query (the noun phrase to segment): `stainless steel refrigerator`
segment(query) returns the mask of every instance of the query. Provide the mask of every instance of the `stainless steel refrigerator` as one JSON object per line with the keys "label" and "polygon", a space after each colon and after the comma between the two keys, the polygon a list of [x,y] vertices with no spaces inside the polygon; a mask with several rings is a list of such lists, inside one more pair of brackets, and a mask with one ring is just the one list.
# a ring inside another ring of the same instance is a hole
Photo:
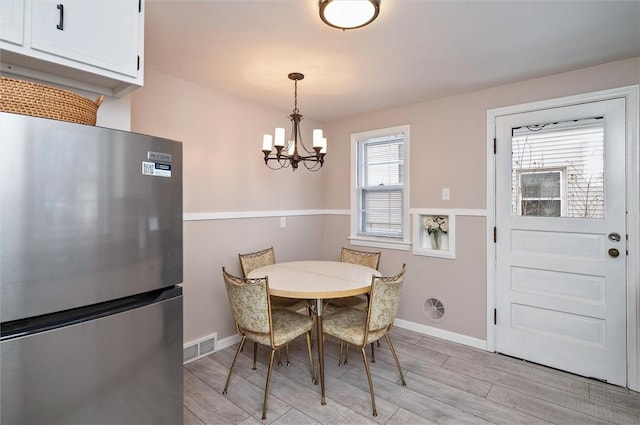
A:
{"label": "stainless steel refrigerator", "polygon": [[182,211],[182,145],[178,142],[133,133],[0,112],[0,306],[1,328],[0,353],[0,423],[9,424],[181,424],[183,412],[182,335],[182,287],[183,272]]}

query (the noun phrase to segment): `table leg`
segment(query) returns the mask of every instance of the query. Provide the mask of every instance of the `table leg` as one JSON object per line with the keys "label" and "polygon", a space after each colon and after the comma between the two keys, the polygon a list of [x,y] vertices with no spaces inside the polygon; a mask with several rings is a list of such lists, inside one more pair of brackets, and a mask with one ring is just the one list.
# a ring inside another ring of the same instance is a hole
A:
{"label": "table leg", "polygon": [[326,405],[325,394],[324,367],[324,352],[322,318],[322,309],[323,299],[316,299],[316,316],[318,348],[319,370],[321,389],[321,405]]}

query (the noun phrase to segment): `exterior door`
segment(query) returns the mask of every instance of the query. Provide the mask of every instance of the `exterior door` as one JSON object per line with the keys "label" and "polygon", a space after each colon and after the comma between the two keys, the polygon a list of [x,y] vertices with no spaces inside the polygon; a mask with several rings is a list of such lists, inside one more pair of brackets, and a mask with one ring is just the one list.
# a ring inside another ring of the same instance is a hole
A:
{"label": "exterior door", "polygon": [[625,100],[621,98],[496,117],[496,348],[498,352],[619,385],[626,386],[626,276],[625,175]]}

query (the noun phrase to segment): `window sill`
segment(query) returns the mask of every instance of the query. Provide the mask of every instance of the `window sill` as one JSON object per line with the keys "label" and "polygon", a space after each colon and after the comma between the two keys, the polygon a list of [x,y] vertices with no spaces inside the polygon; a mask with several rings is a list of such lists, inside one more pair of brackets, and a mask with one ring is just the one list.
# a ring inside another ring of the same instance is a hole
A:
{"label": "window sill", "polygon": [[360,236],[352,236],[348,238],[351,244],[355,246],[360,246],[376,248],[393,249],[391,250],[411,251],[411,243],[403,241],[394,241],[387,239],[383,238],[379,238]]}

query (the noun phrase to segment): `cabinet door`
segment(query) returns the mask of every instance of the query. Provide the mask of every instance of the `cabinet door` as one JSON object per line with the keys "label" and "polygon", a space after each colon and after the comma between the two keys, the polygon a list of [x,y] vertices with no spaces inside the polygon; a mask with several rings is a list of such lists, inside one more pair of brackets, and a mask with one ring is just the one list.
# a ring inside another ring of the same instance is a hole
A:
{"label": "cabinet door", "polygon": [[24,35],[23,31],[24,25],[24,0],[0,0],[0,39],[14,44],[21,45],[24,43]]}
{"label": "cabinet door", "polygon": [[138,72],[138,60],[140,36],[139,31],[140,25],[139,0],[102,1],[98,0],[42,0],[33,2],[32,11],[31,48],[37,50],[126,75],[136,77]]}

